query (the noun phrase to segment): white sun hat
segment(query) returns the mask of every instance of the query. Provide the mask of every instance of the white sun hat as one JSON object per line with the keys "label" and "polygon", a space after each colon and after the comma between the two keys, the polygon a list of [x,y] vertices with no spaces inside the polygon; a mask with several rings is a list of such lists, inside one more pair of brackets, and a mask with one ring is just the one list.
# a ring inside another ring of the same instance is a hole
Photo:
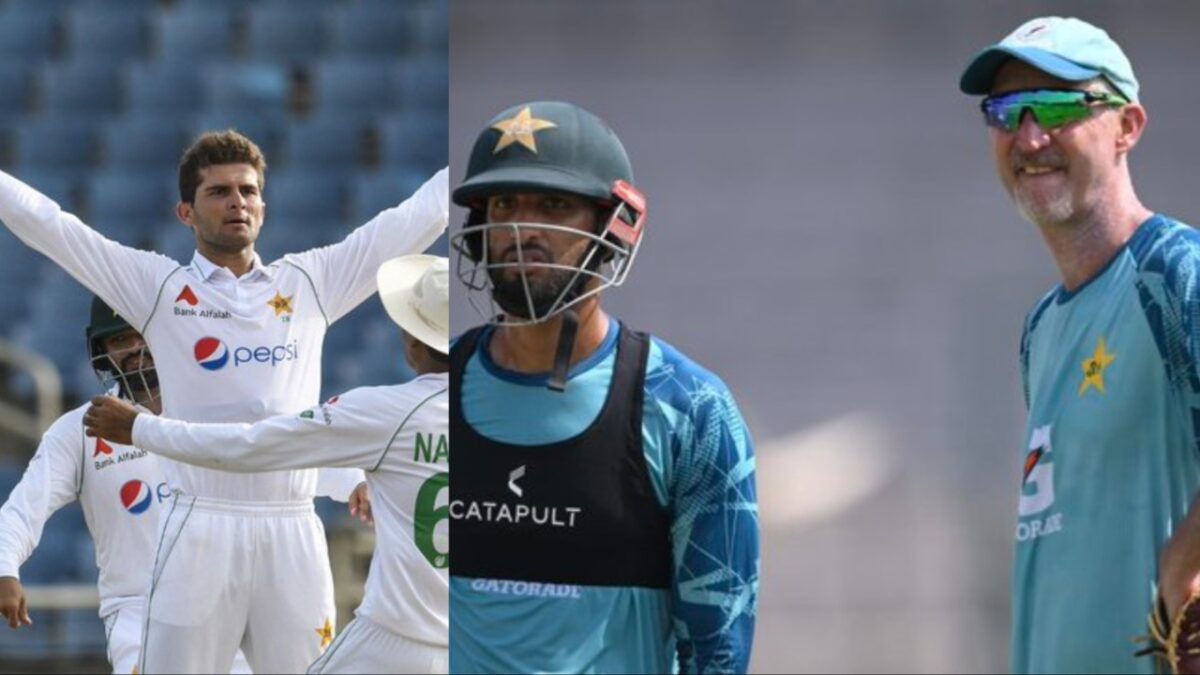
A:
{"label": "white sun hat", "polygon": [[377,273],[379,295],[389,316],[408,334],[445,355],[449,350],[448,261],[445,257],[418,254],[394,258],[381,265]]}

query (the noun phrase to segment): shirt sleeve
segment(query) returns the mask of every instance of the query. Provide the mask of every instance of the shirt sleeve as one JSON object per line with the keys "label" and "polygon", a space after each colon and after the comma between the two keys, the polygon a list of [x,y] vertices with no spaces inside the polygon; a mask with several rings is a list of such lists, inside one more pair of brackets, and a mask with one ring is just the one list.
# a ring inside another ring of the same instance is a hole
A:
{"label": "shirt sleeve", "polygon": [[345,467],[368,469],[374,467],[386,446],[394,413],[388,414],[375,400],[369,388],[352,391],[295,415],[280,415],[255,423],[198,424],[141,414],[136,417],[133,432],[133,444],[137,447],[169,458],[203,467],[236,472],[254,472],[271,470],[328,467]]}
{"label": "shirt sleeve", "polygon": [[359,484],[365,481],[365,474],[362,469],[354,468],[326,468],[319,469],[316,491],[316,496],[329,498],[344,503],[348,502],[353,492]]}
{"label": "shirt sleeve", "polygon": [[332,323],[351,311],[377,290],[376,274],[380,265],[391,258],[423,252],[445,231],[448,221],[448,169],[443,168],[406,200],[397,206],[383,211],[367,223],[358,228],[340,243],[299,253],[288,257],[308,273],[314,285],[327,321]]}
{"label": "shirt sleeve", "polygon": [[111,240],[85,225],[74,215],[64,212],[57,203],[7,173],[0,171],[0,219],[21,241],[49,258],[139,329],[143,327],[150,314],[161,279],[178,266],[176,262],[158,254],[129,248]]}
{"label": "shirt sleeve", "polygon": [[748,667],[755,623],[759,572],[759,536],[755,478],[755,461],[751,437],[731,395],[720,383],[696,389],[689,424],[683,432],[670,488],[673,515],[672,540],[674,571],[674,619],[681,673],[745,673]]}
{"label": "shirt sleeve", "polygon": [[57,510],[76,499],[79,491],[82,466],[82,429],[78,419],[68,420],[61,418],[46,433],[23,475],[0,509],[0,577],[10,576],[19,578],[18,569],[33,552],[40,540],[45,523]]}

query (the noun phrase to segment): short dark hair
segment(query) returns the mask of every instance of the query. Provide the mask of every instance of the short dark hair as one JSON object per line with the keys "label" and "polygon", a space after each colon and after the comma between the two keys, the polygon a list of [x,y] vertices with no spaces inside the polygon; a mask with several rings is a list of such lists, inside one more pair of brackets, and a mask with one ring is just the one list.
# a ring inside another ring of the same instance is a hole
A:
{"label": "short dark hair", "polygon": [[251,165],[258,174],[260,191],[264,186],[267,165],[261,150],[253,141],[232,129],[219,132],[208,132],[201,135],[185,152],[180,161],[178,172],[180,198],[182,202],[193,203],[196,191],[202,181],[200,170],[214,165],[243,163]]}

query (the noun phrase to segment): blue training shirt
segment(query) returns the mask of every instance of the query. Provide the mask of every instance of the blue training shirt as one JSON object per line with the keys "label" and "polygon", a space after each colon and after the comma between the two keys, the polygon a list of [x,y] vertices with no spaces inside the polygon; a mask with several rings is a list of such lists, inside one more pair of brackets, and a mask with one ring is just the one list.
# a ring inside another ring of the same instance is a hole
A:
{"label": "blue training shirt", "polygon": [[[684,672],[746,672],[754,629],[759,573],[758,518],[754,478],[755,462],[750,434],[727,387],[716,377],[659,339],[652,338],[645,383],[643,450],[657,501],[672,516],[673,590],[572,586],[550,588],[528,583],[451,577],[450,670],[457,673],[488,672],[566,673],[671,672],[678,664]],[[598,416],[613,376],[619,323],[612,319],[607,336],[595,353],[572,369],[565,393],[553,392],[546,387],[547,378],[511,372],[496,365],[486,353],[492,330],[484,332],[465,372],[462,399],[464,417],[479,434],[496,441],[520,445],[547,445],[579,434]]]}
{"label": "blue training shirt", "polygon": [[1200,487],[1200,378],[1197,364],[1200,321],[1200,232],[1157,214],[1142,224],[1127,244],[1096,277],[1072,293],[1058,287],[1040,301],[1026,319],[1021,346],[1021,363],[1029,414],[1023,450],[1025,461],[1018,511],[1013,588],[1012,668],[1014,672],[1155,672],[1157,663],[1149,657],[1136,659],[1134,638],[1147,632],[1146,618],[1155,597],[1158,555]]}

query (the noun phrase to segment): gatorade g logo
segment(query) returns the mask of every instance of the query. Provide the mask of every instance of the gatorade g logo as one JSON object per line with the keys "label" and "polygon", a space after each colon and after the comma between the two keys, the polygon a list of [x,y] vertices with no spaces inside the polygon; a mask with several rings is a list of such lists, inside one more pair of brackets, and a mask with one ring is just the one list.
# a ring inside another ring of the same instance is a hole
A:
{"label": "gatorade g logo", "polygon": [[1040,513],[1051,507],[1054,501],[1053,464],[1049,458],[1052,449],[1050,441],[1051,425],[1035,428],[1031,437],[1024,465],[1024,476],[1019,504],[1019,513],[1021,517],[1030,516]]}
{"label": "gatorade g logo", "polygon": [[275,368],[280,362],[292,361],[298,358],[298,342],[294,340],[286,344],[253,347],[241,346],[230,349],[221,340],[211,337],[204,337],[197,341],[194,347],[194,356],[198,365],[209,371],[222,370],[230,361],[231,354],[234,367],[255,364],[264,364]]}

